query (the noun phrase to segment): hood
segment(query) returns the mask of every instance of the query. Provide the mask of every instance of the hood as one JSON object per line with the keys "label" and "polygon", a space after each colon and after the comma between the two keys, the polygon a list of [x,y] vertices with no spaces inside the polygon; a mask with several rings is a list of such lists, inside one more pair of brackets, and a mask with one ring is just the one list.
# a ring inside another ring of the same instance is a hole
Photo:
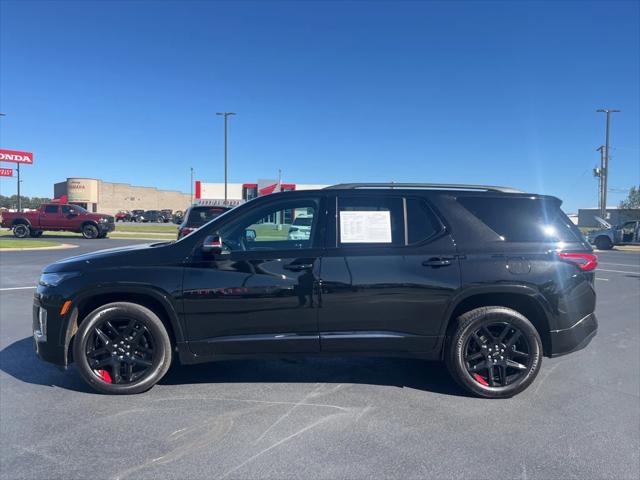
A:
{"label": "hood", "polygon": [[608,229],[614,228],[613,227],[610,223],[598,216],[594,216],[595,219],[603,228]]}
{"label": "hood", "polygon": [[102,250],[65,258],[55,262],[47,266],[43,269],[44,273],[60,272],[65,271],[79,271],[98,266],[106,266],[107,262],[110,267],[116,267],[132,265],[138,263],[143,262],[147,252],[170,245],[170,242],[162,242],[160,243],[153,243],[133,245]]}

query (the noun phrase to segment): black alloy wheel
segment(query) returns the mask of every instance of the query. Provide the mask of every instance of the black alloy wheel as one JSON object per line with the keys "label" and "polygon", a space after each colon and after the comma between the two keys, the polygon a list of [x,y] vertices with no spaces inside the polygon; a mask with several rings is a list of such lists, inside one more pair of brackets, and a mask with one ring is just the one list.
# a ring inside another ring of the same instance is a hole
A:
{"label": "black alloy wheel", "polygon": [[532,360],[531,350],[526,338],[519,329],[510,323],[504,322],[488,323],[475,330],[467,341],[464,357],[468,373],[479,383],[484,386],[499,387],[504,387],[522,378],[530,368]]}
{"label": "black alloy wheel", "polygon": [[94,239],[98,238],[99,234],[99,230],[98,229],[95,225],[91,224],[87,224],[82,227],[82,235],[87,239]]}
{"label": "black alloy wheel", "polygon": [[123,384],[130,384],[143,377],[147,374],[152,365],[155,348],[155,343],[152,335],[143,323],[133,318],[117,318],[110,320],[106,320],[95,326],[89,336],[85,351],[86,356],[94,374],[106,383]]}
{"label": "black alloy wheel", "polygon": [[20,238],[25,238],[29,236],[30,234],[30,229],[28,225],[21,224],[17,225],[13,228],[13,233],[15,237]]}
{"label": "black alloy wheel", "polygon": [[161,379],[169,368],[171,361],[171,343],[163,323],[154,312],[140,305],[126,302],[118,302],[103,306],[94,311],[81,323],[73,344],[73,354],[80,373],[85,381],[98,392],[112,394],[131,394],[146,391]]}
{"label": "black alloy wheel", "polygon": [[536,329],[529,320],[520,313],[510,308],[499,306],[489,306],[474,309],[458,317],[454,329],[448,339],[446,358],[447,367],[455,380],[467,390],[478,396],[489,398],[507,398],[523,391],[533,382],[540,369],[543,351],[540,337]]}

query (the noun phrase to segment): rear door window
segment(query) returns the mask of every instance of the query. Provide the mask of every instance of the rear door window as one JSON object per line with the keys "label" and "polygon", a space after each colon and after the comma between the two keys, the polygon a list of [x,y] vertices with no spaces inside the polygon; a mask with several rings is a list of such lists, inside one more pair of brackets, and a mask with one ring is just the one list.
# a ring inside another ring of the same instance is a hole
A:
{"label": "rear door window", "polygon": [[420,243],[431,238],[442,230],[442,226],[424,200],[413,198],[406,198],[406,204],[407,226],[407,243],[410,245]]}
{"label": "rear door window", "polygon": [[401,246],[405,244],[405,236],[403,206],[402,198],[378,196],[357,196],[352,197],[342,197],[338,199],[338,243],[340,247],[375,246]]}
{"label": "rear door window", "polygon": [[582,234],[562,211],[557,201],[536,198],[481,197],[471,196],[458,197],[460,204],[495,232],[503,240],[509,242],[571,242],[582,241]]}
{"label": "rear door window", "polygon": [[56,205],[46,205],[45,208],[45,213],[48,214],[57,214],[58,212],[58,208],[60,208]]}

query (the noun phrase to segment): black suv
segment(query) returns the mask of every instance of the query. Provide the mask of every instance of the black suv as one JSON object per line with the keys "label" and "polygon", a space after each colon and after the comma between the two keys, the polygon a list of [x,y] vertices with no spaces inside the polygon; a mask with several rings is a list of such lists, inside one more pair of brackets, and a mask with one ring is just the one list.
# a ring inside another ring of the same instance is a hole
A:
{"label": "black suv", "polygon": [[[584,348],[596,333],[594,278],[597,259],[583,236],[560,209],[560,199],[500,187],[418,184],[342,184],[322,190],[285,192],[259,197],[217,218],[179,241],[126,247],[72,257],[45,267],[35,295],[33,325],[36,350],[42,359],[65,367],[74,360],[82,377],[97,391],[114,394],[138,393],[149,389],[163,377],[175,356],[184,364],[252,357],[280,357],[300,355],[387,355],[445,361],[453,377],[466,389],[482,397],[509,397],[527,388],[539,372],[543,355],[556,356]],[[288,234],[298,216],[311,219],[310,228]]]}

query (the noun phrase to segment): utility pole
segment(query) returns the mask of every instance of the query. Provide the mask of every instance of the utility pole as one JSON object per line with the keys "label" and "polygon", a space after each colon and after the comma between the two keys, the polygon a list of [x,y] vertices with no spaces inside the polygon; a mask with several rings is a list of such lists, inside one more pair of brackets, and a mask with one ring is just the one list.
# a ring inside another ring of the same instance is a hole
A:
{"label": "utility pole", "polygon": [[190,204],[193,205],[193,185],[194,171],[193,167],[190,167],[190,174],[191,172],[190,181]]}
{"label": "utility pole", "polygon": [[602,218],[606,220],[607,204],[608,173],[608,168],[610,157],[610,133],[611,113],[620,112],[620,110],[610,109],[598,109],[597,112],[602,113],[606,113],[606,130],[605,149],[604,162],[601,173],[602,177],[602,204],[601,208]]}
{"label": "utility pole", "polygon": [[603,176],[604,161],[605,155],[605,146],[603,145],[595,150],[600,152],[600,167],[594,169],[594,176],[598,177],[598,210],[599,208],[601,218],[605,218],[602,216],[607,214],[603,211],[602,207],[603,203],[603,190],[602,186]]}
{"label": "utility pole", "polygon": [[228,170],[227,155],[228,151],[227,130],[227,117],[231,115],[237,115],[233,112],[218,112],[215,114],[224,117],[224,200],[226,204],[228,196]]}

